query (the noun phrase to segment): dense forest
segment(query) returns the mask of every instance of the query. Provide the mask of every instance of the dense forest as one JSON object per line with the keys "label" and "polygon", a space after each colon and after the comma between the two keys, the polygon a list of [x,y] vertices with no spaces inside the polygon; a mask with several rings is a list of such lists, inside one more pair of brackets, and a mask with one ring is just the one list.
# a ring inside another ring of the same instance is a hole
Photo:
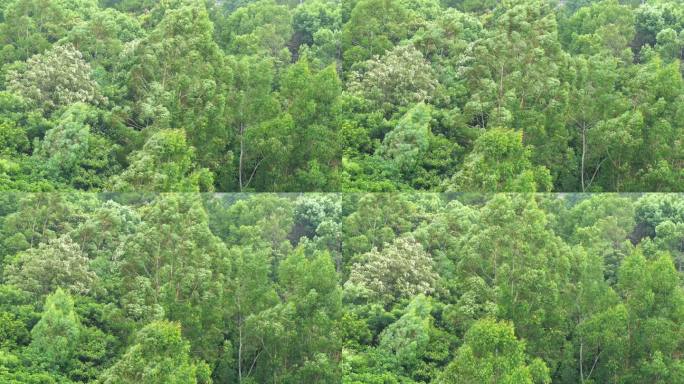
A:
{"label": "dense forest", "polygon": [[547,191],[570,192],[681,191],[684,184],[684,85],[680,65],[684,50],[684,3],[672,0],[501,0],[0,0],[0,189],[28,191],[232,191],[236,192],[329,191]]}
{"label": "dense forest", "polygon": [[684,1],[673,0],[0,0],[0,384],[684,384],[684,194],[655,192],[684,192]]}
{"label": "dense forest", "polygon": [[239,383],[449,384],[474,383],[618,383],[623,384],[684,383],[684,287],[684,195],[664,194],[627,195],[611,194],[294,194],[134,194],[41,193],[0,195],[0,383],[63,383],[140,384]]}

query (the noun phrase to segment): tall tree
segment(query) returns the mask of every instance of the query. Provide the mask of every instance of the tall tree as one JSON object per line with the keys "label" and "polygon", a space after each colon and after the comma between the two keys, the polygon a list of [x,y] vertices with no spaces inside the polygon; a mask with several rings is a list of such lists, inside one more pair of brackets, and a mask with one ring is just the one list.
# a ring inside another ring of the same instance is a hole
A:
{"label": "tall tree", "polygon": [[272,167],[278,167],[277,158],[285,155],[283,148],[285,144],[281,140],[285,135],[281,133],[283,128],[288,129],[287,121],[276,121],[270,125],[266,123],[275,119],[280,111],[277,99],[273,93],[274,79],[274,69],[272,60],[255,56],[244,56],[230,60],[235,76],[233,80],[232,90],[227,101],[229,105],[229,118],[236,138],[233,149],[236,155],[234,159],[237,175],[231,174],[226,175],[222,172],[219,177],[220,185],[240,191],[248,190],[257,172],[262,172],[260,168],[263,162]]}
{"label": "tall tree", "polygon": [[[317,72],[312,72],[307,57],[301,57],[297,63],[289,67],[281,80],[281,93],[287,112],[292,116],[294,128],[287,139],[292,141],[290,148],[287,173],[294,179],[285,183],[286,190],[323,191],[335,191],[338,187],[336,172],[340,162],[341,151],[336,126],[337,97],[341,94],[341,83],[333,65]],[[318,179],[313,176],[323,176]]]}
{"label": "tall tree", "polygon": [[213,39],[213,27],[203,1],[191,1],[165,12],[162,19],[150,33],[136,45],[127,58],[129,62],[128,85],[134,105],[129,122],[136,127],[175,128],[184,129],[191,145],[200,146],[204,149],[197,154],[198,163],[206,167],[217,169],[219,164],[227,161],[226,150],[232,138],[224,122],[225,85],[230,79],[221,50]]}
{"label": "tall tree", "polygon": [[284,374],[284,382],[294,382],[326,383],[339,381],[340,372],[338,367],[341,349],[338,326],[342,313],[341,290],[337,282],[338,278],[332,258],[328,252],[315,252],[310,259],[304,255],[301,249],[297,249],[279,266],[278,275],[280,292],[285,298],[282,309],[289,315],[288,321],[292,326],[293,331],[284,346],[287,352],[284,367],[293,366]]}
{"label": "tall tree", "polygon": [[543,164],[552,169],[554,179],[563,176],[563,168],[572,158],[572,152],[568,150],[569,135],[562,118],[567,104],[567,84],[562,76],[568,57],[558,41],[556,19],[551,3],[545,0],[499,1],[496,11],[484,26],[486,30],[483,37],[474,41],[456,66],[463,79],[461,83],[468,89],[467,100],[462,108],[465,119],[472,125],[483,128],[508,127],[524,132],[524,143],[537,148],[530,156],[538,164]]}
{"label": "tall tree", "polygon": [[142,208],[140,213],[143,222],[137,232],[125,243],[121,244],[120,268],[123,288],[121,303],[126,314],[131,318],[143,322],[161,318],[182,322],[184,335],[192,342],[192,354],[212,363],[216,358],[221,339],[222,315],[221,307],[223,276],[228,273],[230,262],[226,257],[225,245],[209,230],[207,215],[198,196],[183,194],[157,195],[152,203]]}
{"label": "tall tree", "polygon": [[684,291],[670,255],[666,253],[660,254],[656,259],[648,261],[638,249],[627,257],[620,268],[618,278],[618,291],[624,299],[628,315],[627,319],[628,325],[627,343],[628,359],[623,370],[624,379],[628,382],[654,383],[660,381],[676,381],[684,379],[684,368],[679,357],[682,349],[681,340],[677,335],[681,334],[681,326],[684,322]]}
{"label": "tall tree", "polygon": [[[555,367],[561,355],[561,346],[568,332],[566,298],[569,276],[569,265],[573,251],[547,227],[548,219],[545,213],[537,204],[532,195],[523,194],[515,195],[497,194],[481,209],[479,221],[469,229],[457,258],[457,272],[460,279],[476,276],[481,278],[494,289],[498,316],[515,324],[518,335],[528,341],[529,352],[542,359],[551,367]],[[532,292],[544,292],[543,296]]]}

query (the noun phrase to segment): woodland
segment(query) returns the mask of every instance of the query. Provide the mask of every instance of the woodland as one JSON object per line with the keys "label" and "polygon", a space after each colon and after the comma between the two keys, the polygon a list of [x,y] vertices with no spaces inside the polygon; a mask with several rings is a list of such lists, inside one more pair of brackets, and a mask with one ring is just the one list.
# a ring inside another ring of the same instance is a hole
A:
{"label": "woodland", "polygon": [[34,191],[201,192],[368,192],[372,191],[495,192],[676,192],[684,190],[684,84],[681,67],[684,43],[684,3],[672,0],[627,1],[543,0],[0,0],[0,190]]}
{"label": "woodland", "polygon": [[0,384],[684,384],[684,193],[684,151],[684,1],[667,0],[0,0]]}
{"label": "woodland", "polygon": [[7,194],[0,195],[0,383],[200,384],[207,383],[319,383],[364,384],[559,383],[643,384],[684,383],[684,288],[684,195],[668,194],[287,194]]}

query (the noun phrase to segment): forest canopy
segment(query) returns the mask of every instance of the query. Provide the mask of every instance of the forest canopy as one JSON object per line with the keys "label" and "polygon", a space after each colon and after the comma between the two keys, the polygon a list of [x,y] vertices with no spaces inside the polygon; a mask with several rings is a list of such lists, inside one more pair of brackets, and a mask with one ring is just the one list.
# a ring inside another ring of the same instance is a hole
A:
{"label": "forest canopy", "polygon": [[366,383],[537,383],[684,383],[684,287],[684,196],[668,194],[288,194],[176,194],[0,193],[0,383],[242,383]]}
{"label": "forest canopy", "polygon": [[423,191],[522,192],[683,191],[684,182],[684,84],[681,65],[684,54],[684,3],[672,0],[476,0],[1,0],[0,15],[0,190],[39,191],[273,192],[292,191]]}
{"label": "forest canopy", "polygon": [[671,0],[0,0],[0,383],[15,384],[481,384],[684,384],[684,195],[660,192],[684,192],[684,2]]}

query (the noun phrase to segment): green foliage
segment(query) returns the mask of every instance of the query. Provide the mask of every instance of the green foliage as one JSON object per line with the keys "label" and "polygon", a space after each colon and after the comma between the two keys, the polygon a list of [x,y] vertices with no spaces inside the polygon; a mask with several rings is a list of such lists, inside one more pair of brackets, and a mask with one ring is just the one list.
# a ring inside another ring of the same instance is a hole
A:
{"label": "green foliage", "polygon": [[633,12],[628,5],[623,5],[614,0],[596,2],[586,7],[582,7],[567,20],[568,25],[564,28],[570,36],[563,36],[571,52],[587,54],[595,54],[605,50],[610,54],[625,60],[631,60],[631,54],[628,50],[628,46],[635,36],[635,24]]}
{"label": "green foliage", "polygon": [[284,351],[291,350],[291,354],[287,359],[292,361],[296,368],[288,372],[283,372],[283,381],[288,382],[301,382],[324,383],[334,381],[340,376],[337,370],[337,362],[340,346],[337,325],[342,312],[341,290],[337,282],[338,278],[332,259],[327,252],[317,252],[309,259],[305,257],[301,249],[297,249],[280,265],[278,273],[280,292],[286,299],[281,307],[286,315],[286,328],[290,329],[283,341]]}
{"label": "green foliage", "polygon": [[624,298],[628,313],[627,324],[631,336],[627,347],[631,357],[631,363],[625,376],[629,378],[634,377],[648,382],[661,379],[678,381],[682,378],[681,360],[675,354],[678,348],[675,336],[681,330],[684,296],[679,277],[668,254],[662,254],[652,261],[648,261],[637,251],[625,259],[618,275],[618,289]]}
{"label": "green foliage", "polygon": [[408,35],[408,11],[400,0],[361,0],[353,2],[354,6],[349,19],[345,24],[343,28],[342,42],[344,51],[344,63],[348,67],[355,63],[372,58],[375,55],[381,55]]}
{"label": "green foliage", "polygon": [[68,368],[77,351],[77,346],[75,342],[79,337],[81,330],[81,325],[75,312],[73,299],[61,289],[57,289],[54,293],[46,298],[44,310],[40,319],[31,331],[32,341],[28,348],[28,352],[41,367],[49,371],[57,372]]}
{"label": "green foliage", "polygon": [[163,382],[177,384],[193,384],[198,382],[198,368],[189,360],[189,345],[181,337],[179,324],[163,321],[149,323],[136,334],[136,341],[116,363],[103,374],[102,383],[107,384],[127,383],[133,381],[148,384]]}
{"label": "green foliage", "polygon": [[611,194],[344,194],[112,194],[5,194],[0,195],[1,265],[0,302],[0,381],[9,383],[156,382],[411,383],[496,382],[525,383],[622,383],[679,382],[682,377],[684,291],[682,287],[684,223],[682,196],[672,194],[621,195]]}
{"label": "green foliage", "polygon": [[525,353],[525,343],[516,339],[512,324],[488,319],[484,319],[474,324],[465,335],[465,341],[463,345],[457,352],[453,362],[447,367],[439,382],[443,383],[464,382],[529,383],[550,383],[548,368],[540,360],[534,360],[528,363],[529,358]]}
{"label": "green foliage", "polygon": [[130,53],[130,69],[127,76],[128,85],[133,101],[130,119],[137,121],[136,127],[182,128],[186,133],[191,145],[207,147],[207,151],[202,151],[197,154],[200,164],[213,166],[226,160],[222,156],[229,140],[229,133],[223,121],[224,85],[229,77],[225,72],[223,56],[213,38],[213,28],[204,4],[197,0],[181,7],[167,11],[159,23],[148,35],[136,44]]}
{"label": "green foliage", "polygon": [[277,4],[276,0],[261,0],[251,2],[229,14],[220,24],[221,38],[229,53],[250,55],[259,53],[263,53],[282,60],[287,58],[287,53],[283,51],[293,32],[291,16],[286,6]]}
{"label": "green foliage", "polygon": [[[58,0],[7,0],[0,4],[0,75],[3,90],[0,111],[0,189],[25,191],[72,190],[105,191],[115,189],[110,180],[128,177],[129,155],[145,151],[146,142],[161,130],[183,130],[188,145],[195,148],[193,170],[180,172],[191,181],[149,186],[150,191],[210,190],[243,192],[334,191],[567,191],[680,191],[684,178],[683,156],[684,102],[681,62],[684,57],[684,6],[674,1],[575,1],[347,0],[236,0],[217,2],[202,0]],[[502,161],[513,174],[500,176],[494,166],[478,167],[484,132],[497,131],[501,126],[519,132],[527,154]],[[414,143],[404,160],[395,151],[405,143]],[[465,175],[491,171],[495,180],[483,181],[488,175]]]}
{"label": "green foliage", "polygon": [[[302,57],[297,63],[289,67],[281,79],[281,91],[288,114],[292,116],[293,128],[286,139],[292,143],[288,148],[295,148],[301,144],[300,150],[286,152],[284,157],[279,158],[277,162],[289,164],[284,174],[294,174],[294,183],[286,189],[299,189],[305,191],[336,191],[338,187],[335,169],[339,161],[341,150],[335,125],[335,110],[337,106],[337,99],[341,92],[341,83],[334,68],[330,66],[316,73],[312,72],[306,58]],[[274,173],[271,178],[277,177]]]}
{"label": "green foliage", "polygon": [[86,0],[70,1],[21,0],[3,2],[2,17],[3,22],[0,26],[0,32],[3,41],[2,62],[7,63],[17,60],[25,60],[50,48],[51,45],[63,37],[80,21],[90,16],[97,6],[95,1]]}
{"label": "green foliage", "polygon": [[151,136],[141,150],[129,156],[130,166],[119,175],[115,175],[111,181],[111,189],[115,191],[128,192],[158,191],[173,192],[196,192],[212,188],[212,174],[208,170],[197,167],[194,163],[195,149],[187,144],[185,131],[179,130],[161,130]]}
{"label": "green foliage", "polygon": [[549,191],[551,187],[551,178],[547,169],[543,167],[534,166],[530,160],[532,153],[531,148],[524,145],[522,141],[522,133],[506,129],[493,129],[482,134],[476,141],[472,152],[467,155],[461,170],[455,174],[447,189],[453,191],[479,191],[492,192],[496,191],[517,192],[542,192]]}
{"label": "green foliage", "polygon": [[[570,192],[682,192],[684,181],[684,5],[675,0],[482,0],[53,0],[0,0],[0,383],[384,383],[683,383],[684,351],[684,200],[677,194],[581,195]],[[355,193],[290,195],[241,193],[314,191]],[[448,192],[444,195],[398,193],[412,190]],[[525,192],[568,192],[559,196]]]}
{"label": "green foliage", "polygon": [[139,21],[131,16],[108,7],[96,13],[88,20],[74,26],[65,39],[76,47],[83,55],[86,60],[97,69],[100,66],[107,70],[113,69],[119,56],[123,53],[125,44],[130,42],[142,36],[142,30]]}
{"label": "green foliage", "polygon": [[303,2],[293,11],[293,20],[292,24],[295,35],[300,43],[311,45],[315,43],[320,46],[322,32],[327,34],[335,30],[339,30],[341,22],[340,8],[331,2],[323,0],[316,0],[308,2]]}

